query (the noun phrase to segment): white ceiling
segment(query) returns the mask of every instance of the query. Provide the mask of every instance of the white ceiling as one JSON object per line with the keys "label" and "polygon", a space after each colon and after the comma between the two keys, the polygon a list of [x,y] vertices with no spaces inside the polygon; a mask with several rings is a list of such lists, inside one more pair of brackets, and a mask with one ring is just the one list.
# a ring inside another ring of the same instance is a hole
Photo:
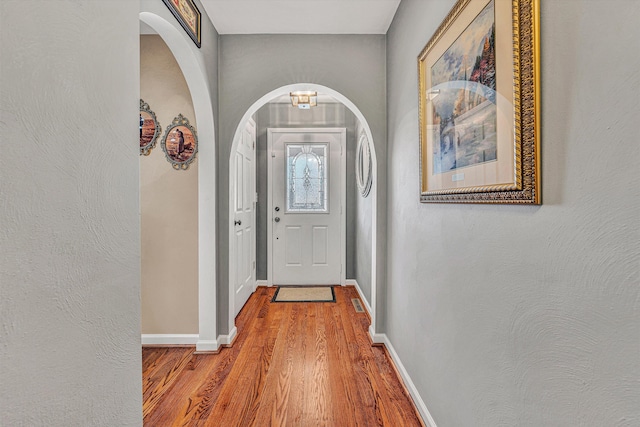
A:
{"label": "white ceiling", "polygon": [[207,14],[220,34],[386,34],[401,0],[201,0]]}

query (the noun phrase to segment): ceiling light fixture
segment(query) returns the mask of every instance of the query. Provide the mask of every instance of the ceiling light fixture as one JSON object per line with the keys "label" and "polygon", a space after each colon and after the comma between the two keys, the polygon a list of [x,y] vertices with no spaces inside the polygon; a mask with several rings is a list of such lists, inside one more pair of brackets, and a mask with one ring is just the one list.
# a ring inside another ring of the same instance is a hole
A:
{"label": "ceiling light fixture", "polygon": [[317,105],[317,91],[297,91],[295,92],[290,92],[291,101],[293,106],[302,109],[309,109]]}

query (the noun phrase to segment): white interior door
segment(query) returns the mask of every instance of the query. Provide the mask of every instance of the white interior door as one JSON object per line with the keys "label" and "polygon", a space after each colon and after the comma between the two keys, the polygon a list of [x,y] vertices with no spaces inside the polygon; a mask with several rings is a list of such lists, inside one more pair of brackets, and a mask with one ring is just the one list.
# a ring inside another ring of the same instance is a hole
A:
{"label": "white interior door", "polygon": [[255,236],[255,147],[256,136],[255,122],[250,120],[243,131],[241,140],[238,145],[235,157],[235,173],[234,204],[232,217],[235,243],[231,264],[232,268],[230,276],[234,281],[234,315],[237,315],[255,289],[255,253],[256,249]]}
{"label": "white interior door", "polygon": [[269,196],[270,225],[268,232],[271,237],[270,252],[270,283],[276,285],[344,284],[343,264],[345,251],[344,220],[346,162],[345,157],[346,130],[342,128],[318,128],[314,129],[268,129],[269,159]]}

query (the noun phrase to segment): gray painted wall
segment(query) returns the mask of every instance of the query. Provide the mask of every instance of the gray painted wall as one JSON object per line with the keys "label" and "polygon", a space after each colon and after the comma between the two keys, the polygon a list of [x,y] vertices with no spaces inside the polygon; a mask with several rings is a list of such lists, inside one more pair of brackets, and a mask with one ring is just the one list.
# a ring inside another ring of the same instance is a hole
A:
{"label": "gray painted wall", "polygon": [[[180,31],[184,32],[162,2],[118,0],[108,2],[80,1],[3,0],[0,4],[0,129],[4,153],[9,160],[0,170],[0,358],[0,379],[0,425],[15,426],[138,426],[142,424],[140,329],[140,249],[138,125],[135,120],[139,107],[139,9],[156,11]],[[202,28],[203,49],[199,50],[199,60],[205,62],[213,104],[217,105],[217,34],[210,21],[203,15]]]}
{"label": "gray painted wall", "polygon": [[[386,206],[385,186],[386,178],[386,39],[383,35],[223,35],[220,38],[220,110],[218,154],[218,319],[221,333],[228,332],[228,284],[229,168],[229,157],[235,131],[242,117],[254,102],[271,91],[286,85],[296,83],[314,83],[330,87],[350,99],[363,113],[371,128],[378,157],[378,175],[382,190],[378,198],[378,230],[381,236],[378,242],[378,285],[384,290],[384,262]],[[383,310],[380,306],[377,323],[384,321]]]}
{"label": "gray painted wall", "polygon": [[142,424],[140,329],[140,238],[138,184],[138,142],[139,76],[139,3],[130,1],[94,2],[3,0],[0,4],[0,128],[4,162],[0,170],[0,314],[0,426],[138,426]]}
{"label": "gray painted wall", "polygon": [[267,129],[279,127],[346,127],[347,182],[346,195],[347,204],[345,208],[346,218],[346,278],[355,278],[356,238],[356,190],[355,171],[356,119],[349,109],[339,103],[333,103],[321,104],[309,110],[301,110],[288,104],[278,103],[269,103],[264,106],[254,115],[256,123],[257,145],[256,149],[257,161],[256,169],[258,200],[256,216],[256,262],[257,266],[256,279],[261,280],[267,280],[267,245],[269,241],[267,230],[268,222],[271,218],[267,211],[268,187]]}
{"label": "gray painted wall", "polygon": [[[367,302],[371,304],[372,253],[372,216],[373,214],[372,189],[366,198],[362,197],[361,193],[356,184],[355,217],[355,226],[356,230],[355,235],[356,242],[355,243],[356,249],[354,261],[354,273],[352,277],[356,280]],[[356,131],[356,150],[357,148],[357,142],[360,138],[362,129],[358,123]],[[358,154],[354,153],[354,157]]]}
{"label": "gray painted wall", "polygon": [[388,104],[389,154],[387,334],[438,426],[631,426],[640,424],[640,285],[639,231],[640,205],[639,150],[637,130],[640,57],[633,53],[640,52],[639,1],[578,0],[541,2],[542,44],[542,207],[419,204],[419,191],[417,86],[416,57],[455,1],[402,0],[388,36]]}

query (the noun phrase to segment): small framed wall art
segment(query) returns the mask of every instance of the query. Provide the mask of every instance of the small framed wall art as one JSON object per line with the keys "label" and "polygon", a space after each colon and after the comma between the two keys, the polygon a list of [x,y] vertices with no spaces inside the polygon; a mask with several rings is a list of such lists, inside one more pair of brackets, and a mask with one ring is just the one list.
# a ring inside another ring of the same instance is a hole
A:
{"label": "small framed wall art", "polygon": [[147,103],[140,99],[140,155],[149,155],[151,151],[155,146],[161,131],[161,127],[156,118],[156,116]]}
{"label": "small framed wall art", "polygon": [[179,114],[167,128],[162,139],[161,145],[167,159],[172,165],[175,170],[186,170],[195,159],[198,148],[198,143],[196,131],[189,123],[188,119]]}
{"label": "small framed wall art", "polygon": [[194,0],[163,0],[164,3],[172,13],[199,49],[201,46],[201,13],[193,1]]}
{"label": "small framed wall art", "polygon": [[459,0],[418,56],[421,192],[421,202],[540,204],[541,198],[539,146],[540,142],[539,57],[540,53],[539,30],[539,0]]}

